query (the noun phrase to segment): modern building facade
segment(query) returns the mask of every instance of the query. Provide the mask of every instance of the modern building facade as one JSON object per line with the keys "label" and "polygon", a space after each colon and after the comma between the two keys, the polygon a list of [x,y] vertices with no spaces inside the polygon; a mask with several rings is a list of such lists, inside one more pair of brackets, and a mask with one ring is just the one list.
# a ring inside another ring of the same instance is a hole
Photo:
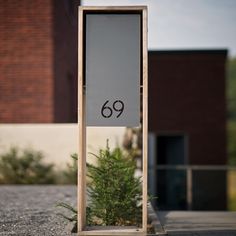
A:
{"label": "modern building facade", "polygon": [[188,201],[188,188],[191,188],[191,208],[198,210],[206,209],[211,210],[215,209],[222,210],[226,208],[226,175],[224,171],[214,170],[209,171],[199,168],[191,173],[192,185],[187,186],[187,170],[182,169],[172,169],[178,165],[186,166],[193,165],[226,165],[226,104],[225,93],[226,89],[225,85],[226,79],[226,62],[227,50],[178,50],[174,51],[153,51],[149,52],[149,131],[155,135],[156,139],[156,165],[164,168],[159,170],[157,176],[157,195],[160,197],[158,201],[162,209],[187,209],[189,204]]}

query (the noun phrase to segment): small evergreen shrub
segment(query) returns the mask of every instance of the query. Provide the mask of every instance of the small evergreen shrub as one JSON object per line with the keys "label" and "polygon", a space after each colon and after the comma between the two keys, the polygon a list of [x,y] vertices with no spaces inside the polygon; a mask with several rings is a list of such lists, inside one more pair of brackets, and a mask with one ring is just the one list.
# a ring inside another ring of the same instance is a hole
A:
{"label": "small evergreen shrub", "polygon": [[[134,175],[136,167],[135,162],[129,155],[124,153],[119,147],[111,151],[107,143],[106,149],[100,150],[98,155],[92,154],[96,159],[96,165],[87,164],[87,173],[88,181],[87,185],[88,199],[88,206],[86,212],[87,225],[102,225],[129,226],[127,225],[137,226],[141,225],[142,210],[141,201],[142,195],[141,182],[140,178],[136,178]],[[66,203],[59,203],[58,206],[68,209],[72,213],[71,217],[61,214],[64,218],[77,224],[77,210]]]}
{"label": "small evergreen shrub", "polygon": [[129,156],[124,154],[120,148],[116,148],[111,151],[108,146],[105,150],[100,150],[99,155],[91,154],[98,160],[96,165],[87,164],[87,175],[90,179],[88,186],[89,203],[88,206],[89,211],[88,224],[95,225],[139,225],[141,222],[141,216],[142,212],[141,205],[141,201],[142,195],[140,178],[135,178],[134,174],[136,167],[135,163]]}

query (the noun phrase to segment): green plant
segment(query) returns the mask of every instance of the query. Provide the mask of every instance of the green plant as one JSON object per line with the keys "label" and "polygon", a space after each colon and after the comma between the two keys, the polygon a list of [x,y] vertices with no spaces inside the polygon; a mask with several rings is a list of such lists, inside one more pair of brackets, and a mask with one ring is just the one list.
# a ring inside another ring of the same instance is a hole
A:
{"label": "green plant", "polygon": [[236,121],[236,58],[231,58],[228,60],[227,69],[227,97],[228,115],[228,119],[232,121]]}
{"label": "green plant", "polygon": [[[119,147],[111,151],[107,145],[106,149],[100,150],[98,155],[92,154],[96,159],[96,165],[87,164],[88,188],[88,206],[86,211],[87,225],[117,225],[121,226],[126,225],[135,225],[139,226],[141,223],[142,208],[141,203],[142,194],[140,178],[136,178],[134,175],[136,167],[134,160],[129,155],[124,153]],[[65,203],[60,203],[56,205],[65,208],[72,213],[71,217],[61,214],[66,220],[77,222],[77,210]]]}
{"label": "green plant", "polygon": [[18,148],[12,147],[9,151],[1,155],[0,156],[0,183],[3,184],[51,184],[55,182],[54,172],[52,164],[46,164],[42,162],[43,157],[44,157],[42,153],[38,151],[35,151],[31,149],[24,149],[21,153]]}
{"label": "green plant", "polygon": [[106,225],[138,225],[141,221],[141,204],[140,204],[142,195],[140,178],[135,178],[134,174],[136,167],[135,163],[129,156],[124,154],[120,148],[115,148],[112,152],[107,145],[106,150],[100,150],[99,155],[91,154],[98,160],[96,165],[87,164],[87,174],[90,179],[88,186],[89,202],[90,216],[89,214],[91,224]]}
{"label": "green plant", "polygon": [[227,150],[228,152],[228,164],[232,165],[236,165],[236,144],[235,146],[236,140],[236,58],[230,58],[228,62],[228,68],[227,66],[228,71],[227,76],[227,107],[228,109],[227,132],[228,138],[227,136],[228,144]]}
{"label": "green plant", "polygon": [[72,164],[67,164],[67,168],[63,171],[63,179],[65,179],[64,182],[66,184],[77,184],[77,170],[78,170],[77,165],[78,155],[76,153],[71,155],[72,160]]}
{"label": "green plant", "polygon": [[236,173],[233,169],[232,171],[228,171],[227,176],[228,195],[228,210],[232,211],[236,211]]}

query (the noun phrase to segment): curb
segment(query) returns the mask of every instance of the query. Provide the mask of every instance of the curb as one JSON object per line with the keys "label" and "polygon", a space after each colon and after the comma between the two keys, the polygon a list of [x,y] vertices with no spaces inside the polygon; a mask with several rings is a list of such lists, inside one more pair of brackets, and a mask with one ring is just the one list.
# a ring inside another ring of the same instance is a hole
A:
{"label": "curb", "polygon": [[154,210],[150,202],[148,204],[148,219],[152,226],[153,226],[155,233],[155,235],[167,235],[167,234],[164,229],[160,222],[160,221],[157,214]]}

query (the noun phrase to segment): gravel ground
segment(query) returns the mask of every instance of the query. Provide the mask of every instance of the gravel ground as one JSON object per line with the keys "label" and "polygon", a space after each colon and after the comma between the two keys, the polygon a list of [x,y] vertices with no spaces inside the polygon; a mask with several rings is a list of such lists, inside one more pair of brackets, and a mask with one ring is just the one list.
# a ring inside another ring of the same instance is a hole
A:
{"label": "gravel ground", "polygon": [[68,203],[76,207],[76,186],[51,186],[0,186],[0,236],[10,235],[25,236],[30,235],[39,236],[48,236],[57,235],[62,236],[71,235],[71,229],[73,228],[73,224],[63,219],[61,216],[57,215],[58,212],[71,214],[70,213],[60,208],[55,207],[55,204],[61,201]]}

